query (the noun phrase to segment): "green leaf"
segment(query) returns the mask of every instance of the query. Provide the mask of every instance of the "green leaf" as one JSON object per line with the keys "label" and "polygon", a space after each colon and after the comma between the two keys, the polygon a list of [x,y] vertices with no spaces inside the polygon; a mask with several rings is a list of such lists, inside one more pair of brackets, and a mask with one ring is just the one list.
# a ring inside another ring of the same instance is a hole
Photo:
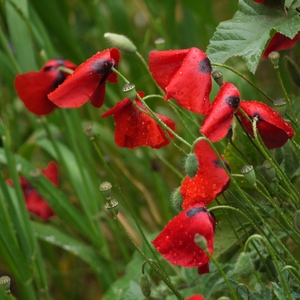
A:
{"label": "green leaf", "polygon": [[241,0],[239,3],[239,10],[231,20],[225,21],[220,23],[210,42],[207,51],[208,56],[212,62],[222,63],[226,62],[229,58],[236,56],[240,56],[244,59],[249,70],[254,74],[263,53],[266,45],[272,35],[277,31],[292,39],[300,29],[300,19],[296,10],[291,9],[286,13],[284,9],[279,8],[276,6],[259,5],[252,0]]}

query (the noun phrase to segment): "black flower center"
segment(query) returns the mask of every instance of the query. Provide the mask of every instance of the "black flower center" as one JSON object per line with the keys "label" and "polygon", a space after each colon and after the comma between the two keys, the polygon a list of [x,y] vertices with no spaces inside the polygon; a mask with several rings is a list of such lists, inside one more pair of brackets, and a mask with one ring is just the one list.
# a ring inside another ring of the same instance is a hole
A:
{"label": "black flower center", "polygon": [[239,97],[235,96],[230,96],[226,98],[225,101],[229,106],[235,109],[237,109],[239,105],[240,99]]}
{"label": "black flower center", "polygon": [[204,207],[194,207],[196,208],[192,208],[188,210],[187,209],[186,215],[190,218],[201,212],[207,212],[207,209]]}
{"label": "black flower center", "polygon": [[199,70],[205,74],[211,73],[212,71],[211,65],[209,60],[207,57],[205,58],[199,62]]}

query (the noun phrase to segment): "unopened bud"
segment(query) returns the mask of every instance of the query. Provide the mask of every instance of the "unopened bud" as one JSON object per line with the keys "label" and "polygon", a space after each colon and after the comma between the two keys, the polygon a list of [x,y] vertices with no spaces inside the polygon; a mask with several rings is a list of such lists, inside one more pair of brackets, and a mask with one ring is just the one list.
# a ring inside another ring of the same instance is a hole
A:
{"label": "unopened bud", "polygon": [[6,293],[10,293],[10,289],[11,281],[9,276],[4,276],[0,277],[0,285],[3,287],[6,292]]}
{"label": "unopened bud", "polygon": [[171,202],[172,206],[176,209],[177,212],[180,212],[182,209],[183,198],[180,192],[180,187],[179,187],[177,188],[173,191],[173,192],[171,196]]}
{"label": "unopened bud", "polygon": [[103,193],[106,198],[107,199],[111,198],[110,197],[112,186],[113,185],[109,182],[105,181],[101,183],[99,187],[99,190]]}
{"label": "unopened bud", "polygon": [[207,241],[205,237],[197,233],[196,234],[194,238],[194,242],[202,249],[206,251],[207,249]]}
{"label": "unopened bud", "polygon": [[134,101],[136,99],[136,95],[137,93],[135,87],[135,85],[130,83],[128,83],[124,85],[122,89],[122,92],[125,94],[126,98],[131,99],[129,100]]}
{"label": "unopened bud", "polygon": [[235,265],[235,273],[242,278],[249,278],[253,273],[255,269],[254,270],[254,265],[249,253],[245,252],[242,252],[239,256],[237,261]]}
{"label": "unopened bud", "polygon": [[213,78],[217,84],[221,87],[223,84],[223,72],[219,70],[217,70],[213,72],[212,75]]}
{"label": "unopened bud", "polygon": [[278,52],[272,51],[268,56],[269,59],[273,65],[276,70],[278,67],[278,66],[280,55]]}
{"label": "unopened bud", "polygon": [[196,155],[193,153],[188,154],[188,155],[185,160],[184,166],[186,174],[191,178],[193,178],[196,174],[198,170],[198,161]]}
{"label": "unopened bud", "polygon": [[274,101],[274,110],[279,113],[281,117],[284,117],[286,110],[287,105],[286,101],[281,98],[279,98]]}
{"label": "unopened bud", "polygon": [[111,33],[106,33],[105,32],[104,37],[112,46],[117,48],[120,50],[130,54],[134,54],[137,52],[137,48],[136,47],[132,42],[131,40],[126,37],[127,36]]}
{"label": "unopened bud", "polygon": [[93,124],[91,123],[87,123],[89,124],[85,124],[83,128],[84,133],[88,136],[90,140],[93,140],[94,138],[93,128]]}
{"label": "unopened bud", "polygon": [[252,165],[246,165],[242,168],[241,172],[244,176],[244,177],[252,186],[256,186],[256,176],[255,171]]}
{"label": "unopened bud", "polygon": [[140,287],[142,292],[145,297],[150,297],[151,291],[151,284],[147,275],[146,274],[142,274],[140,277],[139,282]]}
{"label": "unopened bud", "polygon": [[161,50],[165,50],[165,40],[162,38],[158,38],[154,41],[155,47],[156,45],[156,50],[163,51]]}

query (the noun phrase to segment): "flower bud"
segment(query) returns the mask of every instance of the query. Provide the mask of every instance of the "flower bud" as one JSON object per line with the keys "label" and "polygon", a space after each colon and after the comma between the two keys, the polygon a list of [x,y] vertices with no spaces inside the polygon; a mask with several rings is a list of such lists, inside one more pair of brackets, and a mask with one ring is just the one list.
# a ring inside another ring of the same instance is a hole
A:
{"label": "flower bud", "polygon": [[180,188],[178,188],[180,187],[176,188],[173,192],[171,196],[171,202],[172,206],[176,209],[176,211],[180,212],[182,210],[182,206],[183,198],[180,192]]}
{"label": "flower bud", "polygon": [[194,238],[195,243],[202,249],[205,250],[207,250],[207,241],[205,237],[204,236],[197,233]]}
{"label": "flower bud", "polygon": [[242,252],[239,256],[237,261],[235,265],[235,273],[239,276],[244,279],[247,278],[249,278],[254,272],[255,271],[253,262],[248,252]]}
{"label": "flower bud", "polygon": [[272,182],[275,181],[276,181],[276,172],[275,170],[269,161],[270,160],[265,160],[263,164],[263,168],[265,171],[267,175]]}
{"label": "flower bud", "polygon": [[3,287],[6,292],[6,293],[10,293],[10,289],[11,281],[9,276],[4,276],[0,277],[0,285]]}
{"label": "flower bud", "polygon": [[268,56],[269,59],[273,65],[276,70],[278,67],[278,66],[280,55],[278,52],[272,51]]}
{"label": "flower bud", "polygon": [[89,124],[85,124],[83,128],[84,133],[88,136],[90,140],[94,140],[93,125],[92,123],[87,123]]}
{"label": "flower bud", "polygon": [[185,171],[190,178],[193,178],[196,174],[198,170],[198,161],[196,155],[193,153],[191,153],[186,157],[184,165]]}
{"label": "flower bud", "polygon": [[296,210],[298,211],[295,211],[293,219],[294,219],[294,225],[298,232],[299,231],[300,233],[300,210]]}
{"label": "flower bud", "polygon": [[162,38],[158,38],[154,41],[155,47],[156,45],[156,50],[160,51],[165,50],[165,40]]}
{"label": "flower bud", "polygon": [[285,56],[284,59],[286,67],[287,70],[290,77],[292,81],[296,86],[300,87],[300,70],[298,66],[292,59],[287,56]]}
{"label": "flower bud", "polygon": [[274,110],[279,113],[281,117],[284,117],[286,110],[286,105],[287,107],[286,101],[285,101],[281,98],[279,98],[274,101]]}
{"label": "flower bud", "polygon": [[122,89],[122,92],[125,94],[126,98],[131,99],[129,100],[134,101],[136,98],[137,93],[135,87],[135,85],[130,83],[128,83],[124,85]]}
{"label": "flower bud", "polygon": [[212,75],[213,78],[217,84],[221,87],[223,84],[223,72],[219,70],[217,70],[213,72]]}
{"label": "flower bud", "polygon": [[109,215],[113,217],[118,214],[119,210],[118,209],[118,201],[114,199],[111,199],[107,201],[104,206],[107,211],[109,214]]}
{"label": "flower bud", "polygon": [[113,185],[109,182],[105,181],[101,183],[99,187],[99,190],[103,193],[106,198],[107,199],[111,198],[110,197],[112,186]]}
{"label": "flower bud", "polygon": [[217,299],[218,300],[232,300],[226,296],[223,296]]}
{"label": "flower bud", "polygon": [[246,165],[242,168],[241,172],[244,176],[244,177],[252,186],[256,186],[256,175],[254,169],[252,165]]}
{"label": "flower bud", "polygon": [[137,52],[137,48],[136,47],[126,36],[112,33],[106,33],[105,32],[104,37],[112,46],[117,48],[120,50],[130,54],[134,54]]}
{"label": "flower bud", "polygon": [[147,275],[146,274],[142,274],[140,277],[139,282],[140,287],[142,292],[145,297],[150,297],[151,291],[151,284]]}

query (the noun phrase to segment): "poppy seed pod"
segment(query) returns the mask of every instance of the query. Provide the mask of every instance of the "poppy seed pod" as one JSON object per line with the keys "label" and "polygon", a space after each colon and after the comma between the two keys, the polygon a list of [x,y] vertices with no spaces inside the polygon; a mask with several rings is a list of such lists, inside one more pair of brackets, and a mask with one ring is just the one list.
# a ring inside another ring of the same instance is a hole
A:
{"label": "poppy seed pod", "polygon": [[7,292],[5,293],[10,293],[10,290],[11,280],[9,276],[4,276],[0,277],[0,284],[4,289]]}
{"label": "poppy seed pod", "polygon": [[94,140],[93,125],[92,123],[87,123],[89,124],[85,124],[83,127],[83,130],[86,135],[87,136],[88,136],[90,140]]}
{"label": "poppy seed pod", "polygon": [[223,84],[223,72],[219,70],[217,70],[213,72],[212,75],[213,78],[217,84],[221,87]]}
{"label": "poppy seed pod", "polygon": [[126,98],[131,99],[129,100],[134,101],[136,99],[137,95],[136,88],[135,90],[135,85],[130,83],[128,83],[124,85],[122,89],[122,92],[125,94]]}
{"label": "poppy seed pod", "polygon": [[158,38],[154,41],[155,47],[156,45],[156,50],[161,51],[165,49],[165,40],[162,38]]}
{"label": "poppy seed pod", "polygon": [[279,60],[280,58],[280,54],[278,52],[274,51],[270,52],[272,53],[269,53],[268,57],[271,62],[273,65],[276,70],[278,67]]}
{"label": "poppy seed pod", "polygon": [[115,215],[117,215],[119,211],[118,208],[118,201],[114,199],[111,199],[107,200],[107,201],[104,206],[107,211],[108,212],[110,216],[115,217]]}
{"label": "poppy seed pod", "polygon": [[99,189],[103,194],[106,198],[107,199],[109,199],[111,194],[112,184],[109,182],[105,181],[101,183],[99,187]]}
{"label": "poppy seed pod", "polygon": [[244,176],[244,177],[251,185],[256,186],[256,175],[254,169],[252,165],[246,165],[242,168],[241,172]]}

